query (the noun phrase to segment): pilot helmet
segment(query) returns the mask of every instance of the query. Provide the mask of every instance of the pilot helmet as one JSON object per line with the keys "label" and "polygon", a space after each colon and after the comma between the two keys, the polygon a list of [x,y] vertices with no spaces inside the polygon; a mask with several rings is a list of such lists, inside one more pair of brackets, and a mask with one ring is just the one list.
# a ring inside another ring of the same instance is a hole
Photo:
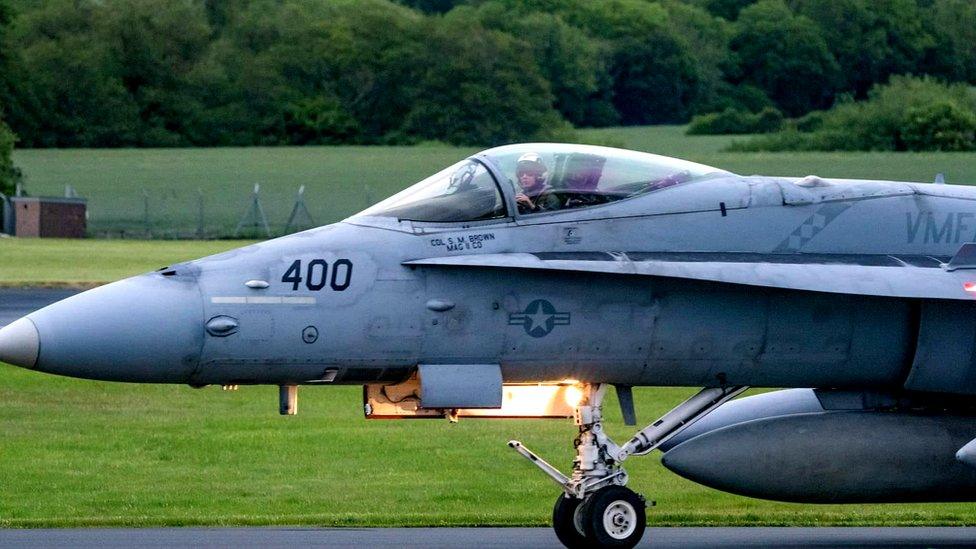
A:
{"label": "pilot helmet", "polygon": [[535,185],[544,182],[547,172],[547,168],[540,155],[536,153],[530,152],[520,156],[517,162],[516,176],[520,177],[524,174],[530,174],[535,176]]}

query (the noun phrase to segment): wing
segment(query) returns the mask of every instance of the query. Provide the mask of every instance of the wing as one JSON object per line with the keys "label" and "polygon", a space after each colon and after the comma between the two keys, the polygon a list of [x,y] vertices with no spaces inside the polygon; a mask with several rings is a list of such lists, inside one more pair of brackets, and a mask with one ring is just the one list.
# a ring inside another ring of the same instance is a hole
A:
{"label": "wing", "polygon": [[550,253],[517,253],[449,256],[406,261],[404,265],[456,267],[478,267],[620,274],[688,279],[755,286],[856,295],[963,300],[976,300],[976,272],[964,267],[952,267],[948,258],[920,256],[811,254],[697,253],[554,252]]}

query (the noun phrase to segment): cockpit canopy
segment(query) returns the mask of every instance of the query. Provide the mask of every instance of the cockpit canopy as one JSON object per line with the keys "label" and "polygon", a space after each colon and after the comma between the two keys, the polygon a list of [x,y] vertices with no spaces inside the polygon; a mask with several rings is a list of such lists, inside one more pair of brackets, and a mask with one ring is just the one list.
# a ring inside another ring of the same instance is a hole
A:
{"label": "cockpit canopy", "polygon": [[725,172],[708,166],[657,155],[604,147],[560,144],[520,144],[494,148],[475,155],[435,174],[360,213],[361,216],[381,216],[423,222],[469,222],[594,206],[649,193]]}

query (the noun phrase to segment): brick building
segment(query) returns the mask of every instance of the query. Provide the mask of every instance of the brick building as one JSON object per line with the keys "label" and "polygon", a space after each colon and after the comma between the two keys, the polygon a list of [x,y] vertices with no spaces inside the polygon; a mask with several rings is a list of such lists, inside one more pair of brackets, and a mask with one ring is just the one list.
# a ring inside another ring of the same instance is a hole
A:
{"label": "brick building", "polygon": [[84,238],[86,230],[86,215],[87,201],[83,198],[22,197],[10,197],[12,209],[14,213],[14,236],[22,237]]}

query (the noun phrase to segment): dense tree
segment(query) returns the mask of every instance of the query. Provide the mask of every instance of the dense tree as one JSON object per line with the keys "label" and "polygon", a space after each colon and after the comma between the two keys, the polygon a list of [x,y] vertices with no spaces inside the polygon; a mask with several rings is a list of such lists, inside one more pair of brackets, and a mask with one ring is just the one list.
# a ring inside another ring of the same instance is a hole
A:
{"label": "dense tree", "polygon": [[976,114],[950,101],[944,101],[910,109],[906,114],[907,119],[901,134],[901,142],[907,150],[969,151],[976,149]]}
{"label": "dense tree", "polygon": [[225,27],[231,23],[237,13],[246,9],[251,0],[201,0],[206,14],[207,21],[215,33],[219,33]]}
{"label": "dense tree", "polygon": [[[224,36],[212,62],[221,68],[210,72],[199,89],[218,89],[224,92],[210,100],[213,107],[255,112],[254,126],[244,131],[244,135],[258,132],[264,142],[329,143],[355,141],[370,143],[382,142],[398,133],[410,104],[417,64],[423,51],[422,18],[410,10],[385,2],[375,0],[360,2],[290,1],[278,10],[269,10],[261,4],[254,4]],[[386,29],[381,33],[375,32],[376,27]]]}
{"label": "dense tree", "polygon": [[730,21],[736,20],[741,10],[750,5],[756,2],[756,0],[695,0],[695,3],[701,6],[714,15]]}
{"label": "dense tree", "polygon": [[[932,74],[950,81],[976,82],[976,6],[969,0],[577,0],[51,0],[0,0],[0,107],[23,146],[159,146],[346,143],[400,143],[431,139],[478,145],[532,137],[565,135],[567,121],[576,126],[686,122],[693,114],[730,112],[749,120],[764,110],[795,116],[830,106],[839,97],[865,98],[872,87],[900,74]],[[918,112],[923,129],[967,120],[945,106]]]}
{"label": "dense tree", "polygon": [[106,53],[113,66],[113,76],[119,80],[138,108],[138,145],[188,145],[187,122],[200,107],[182,90],[187,76],[207,49],[211,31],[206,19],[206,15],[200,4],[184,1],[160,0],[141,0],[137,2],[115,0],[107,3],[104,8],[99,10],[94,32],[96,41],[106,47]]}
{"label": "dense tree", "polygon": [[[685,121],[701,95],[703,79],[699,63],[708,57],[695,58],[690,42],[681,34],[682,27],[676,21],[683,23],[686,28],[694,25],[694,17],[684,10],[673,21],[664,5],[638,0],[609,0],[605,2],[592,2],[585,0],[497,0],[514,13],[520,11],[543,11],[557,14],[572,26],[607,44],[610,53],[609,70],[610,95],[614,109],[620,114],[619,122],[625,125]],[[704,31],[691,38],[709,35]]]}
{"label": "dense tree", "polygon": [[11,78],[11,70],[13,66],[13,62],[10,51],[14,48],[14,44],[8,40],[9,31],[8,31],[14,16],[14,12],[6,0],[0,0],[0,110],[9,98],[10,86],[14,83]]}
{"label": "dense tree", "polygon": [[10,50],[13,45],[6,42],[10,26],[14,17],[14,11],[10,6],[6,0],[0,0],[0,82],[5,81],[8,76],[6,69],[10,66]]}
{"label": "dense tree", "polygon": [[794,11],[810,19],[816,23],[830,51],[838,62],[841,77],[840,88],[853,92],[856,97],[863,97],[874,83],[887,81],[889,75],[915,71],[925,51],[932,43],[931,38],[922,27],[920,13],[914,0],[834,0],[827,2],[816,0],[792,0]]}
{"label": "dense tree", "polygon": [[685,121],[700,96],[702,79],[690,45],[671,23],[669,14],[661,5],[627,0],[614,0],[607,5],[585,2],[568,15],[596,36],[610,41],[613,51],[610,73],[613,87],[613,104],[620,116],[621,123],[628,125]]}
{"label": "dense tree", "polygon": [[0,194],[9,195],[13,194],[15,185],[21,176],[21,172],[16,167],[11,159],[15,141],[15,136],[4,123],[0,119]]}
{"label": "dense tree", "polygon": [[[427,65],[441,62],[440,53],[432,49],[435,43],[428,25],[442,22],[440,18],[424,18],[413,12],[382,0],[350,0],[343,3],[333,20],[340,25],[342,35],[347,37],[344,47],[337,55],[336,90],[351,114],[360,124],[364,138],[369,142],[385,142],[401,138],[403,125],[417,97],[424,94],[420,78]],[[490,85],[483,72],[480,76],[470,72],[458,81],[478,86]],[[377,27],[387,29],[382,33],[376,33]]]}
{"label": "dense tree", "polygon": [[6,79],[9,75],[8,68],[11,62],[6,53],[5,41],[8,28],[12,19],[13,11],[4,0],[0,0],[0,194],[9,195],[13,193],[14,187],[20,176],[20,172],[14,165],[11,157],[15,141],[15,136],[3,121],[4,105],[2,100],[4,96],[3,91],[7,85]]}
{"label": "dense tree", "polygon": [[565,129],[558,113],[552,108],[553,100],[548,84],[531,57],[526,59],[521,43],[509,35],[481,27],[475,19],[465,14],[451,14],[442,20],[432,22],[427,35],[432,47],[426,49],[420,64],[422,68],[417,80],[417,89],[404,128],[405,134],[425,139],[442,139],[454,144],[471,143],[498,144],[508,142],[543,140],[558,137],[557,131]]}
{"label": "dense tree", "polygon": [[731,49],[738,57],[737,77],[740,81],[761,88],[786,114],[797,115],[828,106],[832,101],[840,75],[837,63],[830,52],[820,30],[814,22],[806,17],[794,15],[782,0],[763,0],[758,3],[743,9],[736,24],[736,31],[731,43]]}
{"label": "dense tree", "polygon": [[674,35],[664,32],[658,32],[639,39],[622,40],[615,56],[612,71],[614,83],[614,103],[624,124],[641,124],[680,123],[690,117],[692,105],[698,100],[701,80],[692,56],[688,53],[687,46]]}
{"label": "dense tree", "polygon": [[932,46],[927,52],[921,66],[926,73],[939,76],[951,81],[964,81],[976,84],[976,4],[970,0],[941,0],[933,3],[926,11],[927,15],[923,20],[932,39]]}
{"label": "dense tree", "polygon": [[439,138],[456,143],[493,143],[513,139],[515,135],[544,134],[543,127],[561,128],[561,118],[551,109],[552,98],[546,80],[540,76],[533,57],[508,34],[484,30],[470,12],[451,13],[446,19],[426,19],[408,9],[381,1],[289,1],[276,8],[256,1],[230,23],[192,80],[202,98],[208,119],[216,112],[229,123],[240,118],[239,113],[254,113],[248,125],[199,127],[204,142],[241,143],[257,133],[261,143],[384,143]]}
{"label": "dense tree", "polygon": [[916,78],[894,75],[888,85],[877,85],[870,90],[865,101],[843,101],[830,110],[812,114],[788,131],[765,136],[734,145],[736,149],[755,150],[976,150],[976,88],[961,84],[948,85],[931,78]]}
{"label": "dense tree", "polygon": [[[568,121],[578,126],[608,125],[617,122],[617,116],[612,104],[608,71],[611,54],[608,44],[590,37],[577,28],[570,25],[559,15],[536,11],[518,12],[499,2],[488,2],[472,13],[485,28],[503,31],[524,42],[527,56],[518,63],[525,65],[536,65],[550,85],[555,107]],[[471,12],[470,8],[457,8],[456,15]]]}
{"label": "dense tree", "polygon": [[91,31],[96,20],[95,7],[90,4],[59,0],[22,15],[14,32],[14,40],[23,45],[19,51],[20,61],[29,71],[22,71],[16,86],[14,99],[22,108],[10,111],[10,120],[26,146],[115,146],[136,142],[138,110],[133,99],[127,93],[121,81],[108,72],[112,65],[107,46],[97,40]]}
{"label": "dense tree", "polygon": [[36,146],[174,145],[188,143],[182,123],[189,114],[185,96],[181,90],[182,78],[191,68],[206,46],[209,33],[202,10],[188,2],[167,2],[163,0],[95,2],[59,0],[24,15],[17,28],[16,40],[24,45],[19,51],[21,63],[30,70],[21,71],[14,96],[21,108],[11,116],[25,144]]}
{"label": "dense tree", "polygon": [[[669,18],[669,25],[688,45],[687,52],[693,58],[698,78],[698,89],[695,102],[690,106],[693,112],[705,112],[722,110],[730,105],[718,106],[729,92],[724,76],[732,64],[732,58],[729,47],[733,26],[721,17],[717,17],[694,5],[674,0],[670,0],[663,4],[667,10]],[[771,104],[767,97],[763,104],[748,108],[756,112]],[[732,101],[736,107],[741,107],[738,101]]]}
{"label": "dense tree", "polygon": [[445,13],[453,9],[456,5],[464,3],[464,0],[396,0],[400,3],[427,13]]}
{"label": "dense tree", "polygon": [[[25,111],[16,91],[23,80],[24,65],[20,60],[19,44],[12,36],[10,29],[13,23],[16,11],[11,7],[9,0],[0,0],[0,123],[9,133],[9,127],[3,124],[4,117],[10,116],[11,112],[18,114]],[[8,140],[12,144],[14,140]]]}

